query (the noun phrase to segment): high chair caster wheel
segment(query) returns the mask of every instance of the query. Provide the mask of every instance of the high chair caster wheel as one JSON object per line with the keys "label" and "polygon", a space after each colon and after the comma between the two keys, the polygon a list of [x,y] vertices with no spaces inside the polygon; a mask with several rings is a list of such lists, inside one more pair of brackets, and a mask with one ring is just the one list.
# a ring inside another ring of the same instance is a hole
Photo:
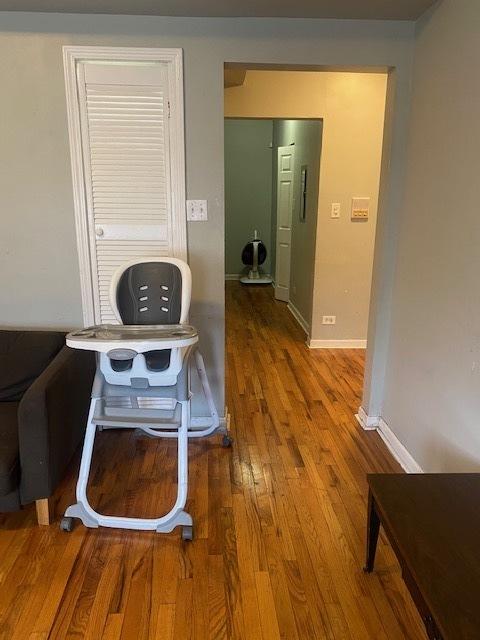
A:
{"label": "high chair caster wheel", "polygon": [[182,527],[182,540],[187,541],[192,541],[193,539],[193,526],[186,525]]}
{"label": "high chair caster wheel", "polygon": [[69,532],[73,531],[74,525],[74,519],[71,517],[63,517],[61,520],[60,524],[60,528],[62,531]]}
{"label": "high chair caster wheel", "polygon": [[227,448],[231,447],[233,443],[233,439],[230,435],[226,434],[224,434],[222,438],[222,447]]}

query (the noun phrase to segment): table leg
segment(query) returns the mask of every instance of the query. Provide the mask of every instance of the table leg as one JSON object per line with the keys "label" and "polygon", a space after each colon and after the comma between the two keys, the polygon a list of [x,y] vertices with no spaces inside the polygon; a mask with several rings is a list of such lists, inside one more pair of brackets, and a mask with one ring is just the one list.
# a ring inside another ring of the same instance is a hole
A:
{"label": "table leg", "polygon": [[371,491],[369,491],[368,506],[367,533],[366,556],[366,563],[364,569],[364,571],[369,573],[373,571],[380,526],[380,519],[376,509],[376,506]]}

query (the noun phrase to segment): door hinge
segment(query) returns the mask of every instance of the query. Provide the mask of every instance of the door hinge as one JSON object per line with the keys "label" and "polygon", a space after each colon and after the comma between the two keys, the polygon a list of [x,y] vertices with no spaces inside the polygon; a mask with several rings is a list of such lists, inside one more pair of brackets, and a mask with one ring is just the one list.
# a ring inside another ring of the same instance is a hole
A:
{"label": "door hinge", "polygon": [[167,103],[168,115],[169,120],[171,116],[170,102],[168,99]]}

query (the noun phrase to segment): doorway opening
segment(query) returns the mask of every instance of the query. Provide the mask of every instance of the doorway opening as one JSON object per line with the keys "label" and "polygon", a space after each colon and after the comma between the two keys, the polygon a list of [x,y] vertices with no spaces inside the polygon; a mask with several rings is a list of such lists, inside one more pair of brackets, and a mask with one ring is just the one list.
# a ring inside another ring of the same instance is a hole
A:
{"label": "doorway opening", "polygon": [[[313,271],[318,203],[318,193],[322,124],[320,119],[225,118],[225,142],[226,220],[226,280],[239,280],[244,284],[273,284],[275,299],[289,303],[291,308],[301,307],[308,311],[304,314],[310,317],[313,287]],[[258,275],[252,275],[252,259],[251,244],[256,244],[256,240],[261,241],[259,257]]]}
{"label": "doorway opening", "polygon": [[272,279],[271,295],[285,303],[304,333],[309,348],[366,348],[371,284],[382,156],[388,73],[384,72],[312,71],[230,65],[225,67],[225,275],[227,286],[242,289],[256,285],[234,285],[230,282],[248,274],[251,265],[242,263],[242,248],[257,234],[266,247],[266,258],[261,266],[264,275]]}

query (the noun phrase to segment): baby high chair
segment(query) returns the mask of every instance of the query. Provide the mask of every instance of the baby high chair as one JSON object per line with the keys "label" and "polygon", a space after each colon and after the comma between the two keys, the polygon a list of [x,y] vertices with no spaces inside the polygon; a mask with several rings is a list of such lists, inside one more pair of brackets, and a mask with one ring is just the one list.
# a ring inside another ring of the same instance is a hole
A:
{"label": "baby high chair", "polygon": [[[198,348],[198,334],[195,328],[186,324],[191,299],[191,274],[187,263],[173,258],[147,258],[126,263],[114,274],[110,289],[110,304],[120,324],[95,326],[67,334],[67,345],[73,348],[97,351],[97,369],[92,390],[90,407],[76,493],[77,503],[68,507],[60,525],[63,530],[72,531],[74,518],[79,518],[86,527],[107,527],[168,532],[181,525],[183,539],[190,540],[193,536],[192,517],[184,511],[188,486],[188,438],[208,436],[217,432],[223,433],[223,446],[229,446],[231,441],[226,428],[221,427],[206,373],[203,358]],[[150,519],[102,515],[91,507],[87,498],[87,487],[95,436],[97,428],[137,428],[153,437],[178,438],[177,498],[172,509],[162,517]],[[189,363],[194,361],[211,416],[211,422],[206,427],[194,428],[191,424]]]}

